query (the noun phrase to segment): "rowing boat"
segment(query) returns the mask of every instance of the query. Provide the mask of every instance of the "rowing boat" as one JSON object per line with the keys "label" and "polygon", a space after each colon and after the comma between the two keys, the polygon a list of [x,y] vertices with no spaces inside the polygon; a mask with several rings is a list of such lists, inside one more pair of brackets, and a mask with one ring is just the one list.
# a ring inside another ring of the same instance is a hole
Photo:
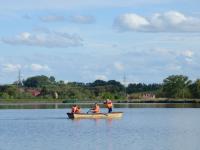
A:
{"label": "rowing boat", "polygon": [[68,117],[71,119],[100,119],[115,118],[121,118],[123,114],[123,112],[114,112],[110,113],[93,113],[89,114],[85,113],[67,113]]}
{"label": "rowing boat", "polygon": [[110,113],[93,113],[89,114],[85,113],[67,113],[68,117],[71,119],[99,119],[114,118],[121,118],[123,114],[123,112],[114,112]]}

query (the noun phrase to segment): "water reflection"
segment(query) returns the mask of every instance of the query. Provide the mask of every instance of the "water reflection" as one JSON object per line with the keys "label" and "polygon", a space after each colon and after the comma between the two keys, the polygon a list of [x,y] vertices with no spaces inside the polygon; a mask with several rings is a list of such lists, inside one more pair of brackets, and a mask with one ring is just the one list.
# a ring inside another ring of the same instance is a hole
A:
{"label": "water reflection", "polygon": [[[115,108],[115,111],[124,111],[124,116],[120,119],[67,119],[66,111],[70,109],[44,109],[36,110],[32,109],[28,110],[1,110],[0,113],[0,149],[5,150],[10,150],[14,148],[16,150],[35,150],[39,149],[46,150],[60,150],[73,149],[96,150],[122,150],[126,149],[147,150],[152,150],[156,149],[163,150],[199,150],[200,146],[198,140],[200,137],[200,117],[199,119],[200,109],[160,109],[142,108],[138,109],[120,108]],[[85,112],[87,109],[83,109]]]}
{"label": "water reflection", "polygon": [[118,119],[110,119],[112,118],[104,119],[95,118],[93,119],[71,119],[67,118],[70,120],[74,123],[78,123],[82,121],[87,121],[94,122],[96,126],[97,125],[102,121],[105,121],[107,125],[112,125],[112,121],[115,120],[120,120]]}
{"label": "water reflection", "polygon": [[[200,103],[115,103],[114,106],[114,108],[200,108]],[[0,109],[50,109],[67,108],[71,108],[73,104],[55,103],[45,103],[39,104],[40,103],[36,104],[0,104]],[[93,104],[87,104],[82,103],[78,104],[81,108],[91,108]],[[100,107],[102,108],[106,107],[102,104],[100,104]]]}
{"label": "water reflection", "polygon": [[63,117],[44,117],[30,118],[31,117],[27,118],[22,118],[24,117],[20,118],[22,117],[18,118],[0,118],[0,120],[3,120],[1,121],[6,120],[4,121],[9,120],[15,120],[15,121],[19,120],[20,122],[20,120],[22,121],[25,120],[23,121],[28,120],[64,120],[69,118]]}

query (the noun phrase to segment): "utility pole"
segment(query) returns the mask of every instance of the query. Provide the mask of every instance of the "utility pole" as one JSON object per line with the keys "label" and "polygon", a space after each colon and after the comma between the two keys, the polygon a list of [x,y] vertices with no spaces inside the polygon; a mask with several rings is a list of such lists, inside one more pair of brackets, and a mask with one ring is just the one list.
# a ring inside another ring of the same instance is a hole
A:
{"label": "utility pole", "polygon": [[21,77],[21,70],[19,68],[18,73],[18,78],[17,85],[19,88],[22,84]]}
{"label": "utility pole", "polygon": [[124,84],[124,91],[125,99],[127,97],[126,88],[126,76],[124,72],[123,82]]}
{"label": "utility pole", "polygon": [[18,69],[18,74],[17,78],[18,78],[16,82],[17,88],[18,94],[19,92],[18,98],[22,97],[20,95],[21,91],[20,87],[22,86],[21,75],[21,71],[22,70]]}

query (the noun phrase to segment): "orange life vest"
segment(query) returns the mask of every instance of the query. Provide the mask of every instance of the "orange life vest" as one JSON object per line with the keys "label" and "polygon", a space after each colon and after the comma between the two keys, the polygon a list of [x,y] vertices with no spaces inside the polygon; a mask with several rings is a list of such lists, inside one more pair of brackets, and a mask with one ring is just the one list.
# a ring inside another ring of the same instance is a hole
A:
{"label": "orange life vest", "polygon": [[99,105],[96,105],[93,111],[95,113],[99,113],[100,112],[100,108]]}
{"label": "orange life vest", "polygon": [[112,108],[113,104],[112,105],[112,101],[107,101],[106,104],[107,109],[108,108]]}

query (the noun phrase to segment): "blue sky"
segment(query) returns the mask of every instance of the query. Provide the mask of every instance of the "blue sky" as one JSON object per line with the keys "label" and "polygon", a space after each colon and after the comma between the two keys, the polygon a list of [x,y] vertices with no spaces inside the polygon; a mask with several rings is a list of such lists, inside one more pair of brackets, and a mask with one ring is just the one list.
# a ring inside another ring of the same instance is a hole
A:
{"label": "blue sky", "polygon": [[168,76],[174,74],[181,74],[186,75],[193,80],[199,78],[200,72],[200,42],[200,9],[199,11],[200,1],[194,0],[113,0],[103,0],[99,1],[95,0],[78,0],[74,1],[70,0],[31,0],[27,1],[21,0],[0,0],[0,22],[1,26],[0,31],[0,84],[11,83],[17,79],[17,73],[20,68],[24,79],[31,76],[40,75],[55,76],[57,80],[87,82],[92,82],[97,79],[122,81],[125,73],[128,82],[159,83]]}

